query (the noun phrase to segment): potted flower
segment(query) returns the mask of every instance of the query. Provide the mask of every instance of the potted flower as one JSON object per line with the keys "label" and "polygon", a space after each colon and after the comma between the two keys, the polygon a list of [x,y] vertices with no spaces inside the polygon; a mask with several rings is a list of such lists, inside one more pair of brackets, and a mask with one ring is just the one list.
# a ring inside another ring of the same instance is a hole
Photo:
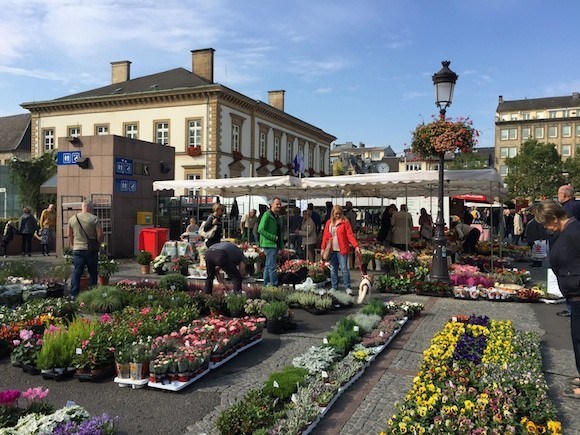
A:
{"label": "potted flower", "polygon": [[454,121],[450,119],[438,118],[427,124],[423,123],[417,126],[414,132],[411,147],[412,152],[420,157],[427,158],[444,154],[446,152],[454,152],[459,149],[462,152],[471,152],[477,142],[478,131],[473,128],[472,121],[468,118],[459,118]]}
{"label": "potted flower", "polygon": [[169,269],[167,263],[171,261],[171,256],[162,254],[158,256],[152,261],[151,265],[156,274],[160,275],[164,275]]}
{"label": "potted flower", "polygon": [[243,159],[244,158],[241,152],[236,150],[235,150],[233,151],[232,152],[233,160],[235,161],[239,161]]}
{"label": "potted flower", "polygon": [[226,296],[225,302],[231,317],[242,317],[244,314],[244,310],[247,298],[243,295],[232,294]]}
{"label": "potted flower", "polygon": [[260,166],[265,166],[269,164],[270,163],[267,157],[265,156],[261,156],[260,159]]}
{"label": "potted flower", "polygon": [[119,272],[119,267],[117,262],[113,259],[110,259],[105,252],[99,252],[98,263],[98,267],[99,285],[108,285],[110,276],[115,273]]}
{"label": "potted flower", "polygon": [[173,265],[172,266],[172,271],[181,273],[184,277],[189,275],[189,267],[193,262],[192,257],[185,255],[180,255],[172,260]]}
{"label": "potted flower", "polygon": [[308,168],[308,171],[310,176],[314,176],[316,172],[317,171],[313,168],[312,167]]}
{"label": "potted flower", "polygon": [[195,146],[191,145],[187,147],[187,154],[193,157],[201,156],[202,152],[201,147],[199,146]]}
{"label": "potted flower", "polygon": [[289,314],[289,308],[286,302],[280,301],[274,301],[276,302],[271,302],[264,306],[262,311],[267,320],[267,331],[271,333],[277,334],[281,334],[287,321]]}
{"label": "potted flower", "polygon": [[141,273],[144,274],[149,274],[150,272],[151,263],[153,259],[153,258],[152,254],[148,251],[142,250],[140,250],[138,254],[136,259],[137,263],[141,265]]}
{"label": "potted flower", "polygon": [[281,162],[279,159],[275,159],[277,160],[274,160],[274,166],[279,169],[280,168],[283,166],[282,160]]}

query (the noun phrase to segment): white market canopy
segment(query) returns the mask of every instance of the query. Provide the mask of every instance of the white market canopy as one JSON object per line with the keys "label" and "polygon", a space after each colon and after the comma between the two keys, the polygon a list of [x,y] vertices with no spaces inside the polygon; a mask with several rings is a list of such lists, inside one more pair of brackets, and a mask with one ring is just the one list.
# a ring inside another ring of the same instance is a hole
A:
{"label": "white market canopy", "polygon": [[[438,171],[418,171],[414,172],[403,172],[363,174],[336,176],[300,178],[291,176],[261,177],[249,177],[218,179],[171,181],[154,181],[152,190],[193,189],[204,189],[207,193],[228,197],[234,197],[249,194],[268,196],[283,196],[297,198],[332,197],[343,196],[376,197],[393,198],[409,196],[437,196],[438,182]],[[444,195],[449,196],[466,193],[499,196],[503,190],[503,182],[496,169],[481,169],[479,170],[445,170],[444,175]]]}

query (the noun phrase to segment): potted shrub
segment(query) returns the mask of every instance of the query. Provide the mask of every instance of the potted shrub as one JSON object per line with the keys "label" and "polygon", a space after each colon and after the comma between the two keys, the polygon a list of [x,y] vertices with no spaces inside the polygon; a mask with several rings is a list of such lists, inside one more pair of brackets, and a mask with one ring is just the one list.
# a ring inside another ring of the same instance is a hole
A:
{"label": "potted shrub", "polygon": [[187,255],[181,255],[172,260],[173,265],[172,268],[173,272],[177,272],[181,273],[184,277],[189,275],[189,267],[193,262],[193,258]]}
{"label": "potted shrub", "polygon": [[187,279],[183,275],[176,273],[173,273],[163,276],[159,282],[159,288],[162,290],[185,291],[187,287]]}
{"label": "potted shrub", "polygon": [[231,295],[226,296],[225,302],[231,317],[241,317],[244,315],[244,311],[247,298],[243,295],[233,294],[229,294]]}
{"label": "potted shrub", "polygon": [[99,285],[108,285],[110,276],[115,273],[119,272],[119,267],[117,262],[113,259],[110,259],[105,252],[99,252],[98,263],[98,267]]}
{"label": "potted shrub", "polygon": [[141,265],[141,273],[144,274],[148,274],[150,273],[151,263],[153,261],[153,257],[151,253],[149,251],[141,250],[140,250],[136,258],[138,264]]}
{"label": "potted shrub", "polygon": [[79,294],[78,299],[79,303],[81,303],[86,311],[92,313],[110,313],[115,311],[119,311],[127,305],[128,301],[128,296],[125,290],[122,289],[115,286],[101,286]]}
{"label": "potted shrub", "polygon": [[277,302],[271,302],[264,306],[263,313],[267,320],[267,331],[271,333],[277,334],[281,334],[284,330],[284,326],[287,322],[289,315],[289,308],[286,302],[279,301]]}

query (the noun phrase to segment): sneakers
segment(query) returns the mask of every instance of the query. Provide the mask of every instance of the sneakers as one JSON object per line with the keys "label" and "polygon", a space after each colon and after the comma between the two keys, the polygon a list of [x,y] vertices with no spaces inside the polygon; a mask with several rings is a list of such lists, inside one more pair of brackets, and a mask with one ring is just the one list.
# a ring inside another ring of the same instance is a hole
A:
{"label": "sneakers", "polygon": [[566,310],[562,311],[555,313],[559,316],[566,317],[570,317],[571,315],[570,311]]}
{"label": "sneakers", "polygon": [[328,291],[332,292],[336,292],[338,290],[334,288],[332,288]]}
{"label": "sneakers", "polygon": [[349,295],[353,295],[354,293],[352,289],[348,288],[346,290],[346,294]]}

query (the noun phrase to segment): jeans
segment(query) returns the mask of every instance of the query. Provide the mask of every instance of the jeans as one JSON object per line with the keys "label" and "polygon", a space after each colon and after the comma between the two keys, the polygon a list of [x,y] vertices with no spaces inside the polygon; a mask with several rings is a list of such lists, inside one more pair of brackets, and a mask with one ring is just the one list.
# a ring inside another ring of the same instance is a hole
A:
{"label": "jeans", "polygon": [[269,285],[278,286],[278,279],[276,271],[277,270],[277,266],[276,262],[278,249],[276,248],[263,248],[266,257],[265,262],[263,276],[264,281],[263,286]]}
{"label": "jeans", "polygon": [[23,256],[26,252],[30,257],[31,251],[31,247],[33,234],[25,234],[23,233],[21,237],[22,237],[22,243],[21,245],[22,249],[21,250]]}
{"label": "jeans", "polygon": [[204,288],[204,292],[207,294],[212,294],[213,288],[213,282],[216,275],[216,267],[220,267],[231,279],[233,283],[233,291],[236,293],[241,293],[241,289],[243,278],[236,264],[232,262],[225,251],[221,250],[211,250],[206,252],[206,261],[207,277]]}
{"label": "jeans", "polygon": [[348,266],[348,254],[343,255],[339,252],[335,251],[331,255],[330,261],[331,283],[331,287],[336,290],[338,289],[338,269],[340,268],[343,278],[343,283],[346,290],[351,288],[350,272]]}
{"label": "jeans", "polygon": [[579,376],[580,374],[580,301],[569,301],[569,303],[571,314],[570,321],[571,319],[571,335],[573,344],[573,348],[575,357],[576,367]]}
{"label": "jeans", "polygon": [[71,286],[70,295],[74,297],[78,296],[80,289],[80,279],[84,271],[86,265],[89,275],[89,285],[92,287],[97,284],[98,272],[98,252],[91,252],[87,250],[73,250],[73,263],[74,267],[71,279]]}

